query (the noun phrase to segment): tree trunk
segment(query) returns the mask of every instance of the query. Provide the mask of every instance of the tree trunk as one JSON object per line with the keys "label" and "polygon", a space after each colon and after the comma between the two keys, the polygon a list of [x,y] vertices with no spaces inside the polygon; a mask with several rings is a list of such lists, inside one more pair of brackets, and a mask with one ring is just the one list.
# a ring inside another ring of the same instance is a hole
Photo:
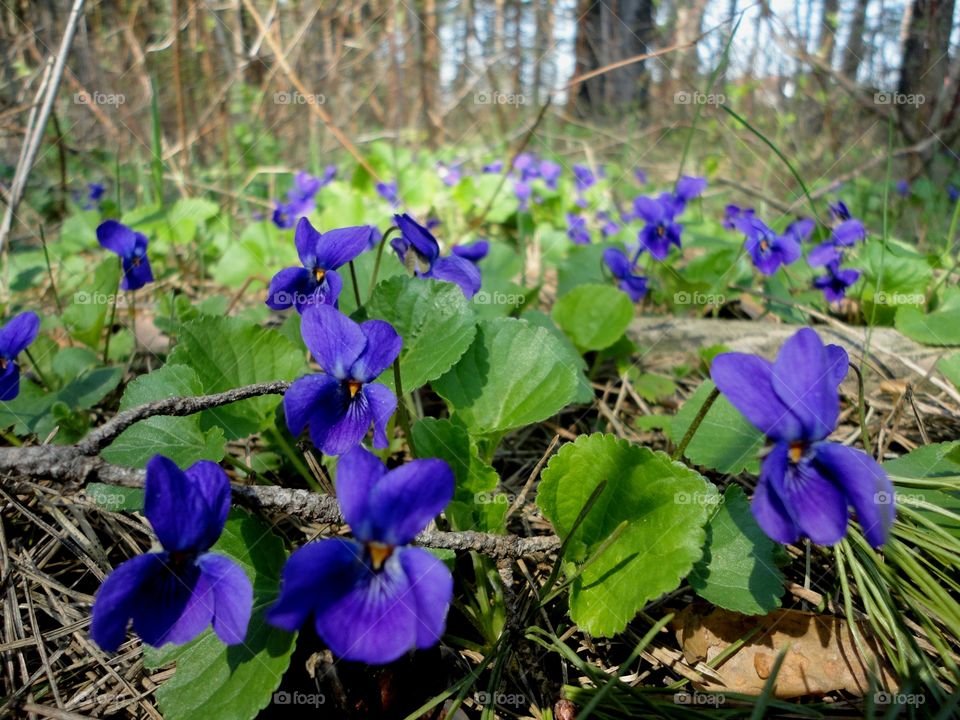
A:
{"label": "tree trunk", "polygon": [[913,0],[909,22],[905,33],[896,107],[901,121],[901,127],[909,139],[915,139],[930,132],[936,132],[939,128],[925,128],[935,110],[937,100],[941,93],[950,63],[949,46],[955,4],[953,0]]}
{"label": "tree trunk", "polygon": [[[576,44],[576,74],[581,75],[618,61],[649,52],[654,30],[654,3],[650,0],[611,0],[606,3],[596,3],[591,0],[580,0],[577,11],[578,21]],[[603,74],[580,84],[576,90],[577,111],[582,114],[595,114],[605,109],[621,111],[629,106],[641,106],[645,101],[647,89],[647,70],[644,61],[639,61]]]}
{"label": "tree trunk", "polygon": [[869,0],[856,0],[856,4],[851,21],[850,32],[843,54],[842,73],[852,80],[856,80],[865,50],[864,35],[866,23],[866,17]]}
{"label": "tree trunk", "polygon": [[821,28],[817,52],[821,59],[830,65],[835,45],[839,6],[839,0],[824,0],[823,5],[823,12],[821,20]]}
{"label": "tree trunk", "polygon": [[420,99],[423,128],[427,131],[428,144],[435,148],[438,138],[436,119],[437,115],[437,96],[440,90],[438,28],[436,0],[422,0],[418,33],[421,40],[420,47]]}

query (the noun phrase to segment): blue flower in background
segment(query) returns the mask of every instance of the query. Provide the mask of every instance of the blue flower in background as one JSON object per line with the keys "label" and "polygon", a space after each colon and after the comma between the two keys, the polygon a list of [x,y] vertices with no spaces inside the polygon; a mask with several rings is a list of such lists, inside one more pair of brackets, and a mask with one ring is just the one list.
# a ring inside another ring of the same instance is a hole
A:
{"label": "blue flower in background", "polygon": [[658,199],[646,197],[639,197],[634,200],[634,209],[635,215],[645,221],[646,225],[639,233],[638,237],[640,244],[637,254],[643,249],[647,249],[655,259],[662,261],[668,256],[671,246],[681,247],[682,226],[674,221],[676,207],[668,194]]}
{"label": "blue flower in background", "polygon": [[35,339],[39,331],[40,319],[35,313],[28,311],[19,314],[10,319],[4,326],[0,327],[0,401],[8,401],[16,398],[19,393],[19,384],[20,374],[17,356],[27,348]]}
{"label": "blue flower in background", "polygon": [[268,289],[267,306],[277,311],[293,307],[302,313],[307,306],[314,304],[324,304],[335,305],[343,286],[343,282],[336,270],[351,261],[370,247],[375,229],[369,226],[359,226],[336,229],[320,234],[306,217],[302,217],[297,225],[294,240],[302,267],[285,268],[273,276]]}
{"label": "blue flower in background", "polygon": [[540,168],[538,162],[534,156],[529,153],[520,153],[513,162],[513,169],[520,173],[520,179],[524,181],[528,181],[539,177]]}
{"label": "blue flower in background", "polygon": [[620,229],[620,225],[612,219],[609,212],[601,210],[596,213],[596,217],[602,224],[601,229],[601,233],[604,237],[608,237],[617,233]]}
{"label": "blue flower in background", "polygon": [[542,160],[539,166],[539,175],[547,187],[553,190],[557,189],[559,180],[562,173],[562,167],[558,164],[548,160]]}
{"label": "blue flower in background", "polygon": [[393,206],[397,207],[399,204],[398,187],[396,180],[389,182],[376,182],[375,189],[378,195]]}
{"label": "blue flower in background", "polygon": [[301,334],[310,353],[324,372],[304,376],[293,382],[284,395],[283,402],[286,421],[290,433],[297,438],[308,425],[312,443],[325,455],[340,455],[357,446],[363,439],[372,423],[375,448],[388,447],[386,427],[397,406],[396,396],[388,387],[373,381],[390,366],[399,354],[403,341],[390,324],[380,320],[369,320],[359,325],[329,305],[311,305],[302,313]]}
{"label": "blue flower in background", "polygon": [[836,429],[839,412],[838,387],[848,371],[848,354],[837,345],[824,345],[815,331],[804,327],[787,340],[772,363],[758,356],[739,353],[724,353],[714,358],[710,374],[718,389],[749,421],[768,437],[774,446],[763,460],[760,477],[752,502],[753,514],[766,535],[781,543],[795,543],[802,535],[821,545],[833,545],[845,537],[848,521],[848,505],[853,507],[867,540],[876,548],[886,541],[894,518],[893,487],[884,470],[867,453],[825,439]]}
{"label": "blue flower in background", "polygon": [[84,210],[91,210],[99,207],[100,202],[105,193],[105,185],[98,183],[88,183],[88,191],[85,203],[83,207]]}
{"label": "blue flower in background", "polygon": [[645,185],[648,181],[648,177],[646,173],[643,169],[638,168],[634,170],[634,177],[640,185]]}
{"label": "blue flower in background", "polygon": [[829,208],[832,218],[841,221],[851,220],[852,215],[847,205],[842,200],[838,199],[836,203],[828,203]]}
{"label": "blue flower in background", "polygon": [[900,197],[905,198],[909,196],[910,192],[910,185],[908,181],[904,180],[898,180],[895,186],[895,190]]}
{"label": "blue flower in background", "polygon": [[279,600],[267,612],[268,623],[293,633],[313,615],[316,631],[336,657],[375,665],[392,662],[411,650],[433,647],[443,635],[453,592],[453,577],[443,562],[424,549],[409,544],[453,499],[455,477],[445,461],[437,459],[418,459],[389,471],[374,455],[362,448],[356,448],[339,459],[336,475],[336,492],[345,521],[350,525],[355,539],[333,538],[310,543],[291,554],[283,570]]}
{"label": "blue flower in background", "polygon": [[128,622],[132,619],[134,628],[146,644],[156,647],[169,643],[184,644],[195,638],[212,624],[215,634],[227,645],[239,644],[244,639],[253,604],[252,585],[242,568],[229,558],[209,551],[222,533],[230,507],[230,484],[223,470],[211,461],[199,461],[183,472],[170,459],[157,454],[146,465],[144,512],[164,549],[135,557],[119,565],[103,582],[94,600],[91,637],[104,651],[113,652],[124,642]]}
{"label": "blue flower in background", "polygon": [[502,172],[504,167],[504,164],[502,160],[498,160],[485,164],[482,168],[482,172],[486,174],[498,174]]}
{"label": "blue flower in background", "polygon": [[449,165],[438,161],[437,168],[438,176],[447,187],[452,187],[457,185],[462,178],[463,174],[460,164],[456,163]]}
{"label": "blue flower in background", "polygon": [[947,189],[949,198],[951,202],[956,202],[960,197],[960,190],[953,183],[949,184]]}
{"label": "blue flower in background", "polygon": [[687,203],[691,200],[701,195],[708,185],[706,178],[690,176],[683,176],[678,181],[673,196],[676,209],[675,214],[679,214],[683,212]]}
{"label": "blue flower in background", "polygon": [[583,192],[593,186],[596,182],[596,176],[588,166],[580,164],[574,164],[573,168],[575,187],[578,192]]}
{"label": "blue flower in background", "polygon": [[795,233],[789,230],[782,235],[778,235],[757,217],[751,215],[739,217],[732,221],[737,229],[746,236],[744,247],[750,255],[754,265],[763,275],[772,275],[783,265],[788,265],[799,259],[802,253],[800,244]]}
{"label": "blue flower in background", "polygon": [[153,281],[154,279],[147,255],[148,238],[115,220],[109,220],[100,224],[96,231],[99,244],[103,247],[117,254],[121,259],[122,270],[123,274],[120,287],[125,290],[136,290]]}
{"label": "blue flower in background", "polygon": [[310,215],[316,208],[316,195],[324,187],[335,179],[337,170],[336,166],[331,165],[326,168],[323,177],[315,177],[304,171],[298,172],[294,177],[294,186],[287,192],[287,202],[277,202],[272,217],[273,223],[282,229],[292,228],[300,218]]}
{"label": "blue flower in background", "polygon": [[812,267],[821,267],[841,262],[843,258],[843,249],[832,242],[828,241],[817,246],[810,251],[807,257],[808,264]]}
{"label": "blue flower in background", "polygon": [[406,268],[418,277],[430,278],[453,283],[459,286],[467,299],[471,299],[481,286],[481,275],[474,263],[458,254],[440,258],[440,245],[427,228],[419,224],[408,214],[394,215],[395,222],[401,233],[400,237],[393,238],[391,245]]}
{"label": "blue flower in background", "polygon": [[848,247],[865,240],[867,235],[866,230],[862,222],[856,218],[851,218],[840,223],[834,228],[831,237],[832,242],[839,246]]}
{"label": "blue flower in background", "polygon": [[473,263],[477,264],[489,254],[489,241],[481,239],[468,244],[454,246],[451,250],[452,253]]}
{"label": "blue flower in background", "polygon": [[745,208],[732,204],[728,204],[725,208],[722,224],[724,228],[732,230],[736,229],[736,221],[741,218],[752,218],[755,214],[753,208]]}
{"label": "blue flower in background", "polygon": [[522,180],[514,180],[514,191],[518,201],[520,210],[527,210],[529,206],[529,202],[532,190],[529,182]]}
{"label": "blue flower in background", "polygon": [[861,273],[857,270],[852,268],[841,268],[839,259],[826,263],[827,275],[815,277],[812,285],[823,292],[826,300],[830,302],[837,302],[845,297],[846,290],[858,281]]}
{"label": "blue flower in background", "polygon": [[567,213],[566,217],[568,225],[567,235],[575,244],[582,245],[589,244],[591,240],[589,231],[586,225],[586,219],[582,216],[571,213]]}
{"label": "blue flower in background", "polygon": [[639,302],[648,292],[647,279],[635,272],[635,268],[625,253],[617,248],[607,248],[603,254],[604,261],[614,277],[619,280],[618,287],[630,297],[633,302]]}

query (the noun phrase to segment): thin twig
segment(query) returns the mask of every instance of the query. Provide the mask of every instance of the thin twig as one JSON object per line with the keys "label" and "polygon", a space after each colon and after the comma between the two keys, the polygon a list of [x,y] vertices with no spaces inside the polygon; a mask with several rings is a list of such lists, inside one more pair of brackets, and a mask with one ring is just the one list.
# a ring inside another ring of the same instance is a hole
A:
{"label": "thin twig", "polygon": [[225,392],[204,396],[167,398],[142,405],[120,413],[103,425],[92,431],[74,447],[82,455],[93,455],[108,445],[127,428],[140,420],[159,415],[172,416],[185,416],[238,401],[269,394],[282,394],[288,389],[291,383],[287,381],[273,381],[236,388]]}

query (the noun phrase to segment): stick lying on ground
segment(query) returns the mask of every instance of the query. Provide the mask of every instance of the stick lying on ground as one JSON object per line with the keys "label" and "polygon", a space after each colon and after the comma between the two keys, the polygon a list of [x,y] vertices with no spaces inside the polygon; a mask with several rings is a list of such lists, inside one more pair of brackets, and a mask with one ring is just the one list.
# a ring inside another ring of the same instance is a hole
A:
{"label": "stick lying on ground", "polygon": [[[251,385],[212,395],[169,398],[149,403],[120,413],[73,446],[39,446],[16,448],[0,448],[0,474],[58,481],[64,483],[82,485],[92,482],[125,487],[143,487],[145,472],[108,463],[95,455],[135,422],[154,416],[183,416],[257,396],[283,393],[290,383],[277,381]],[[525,538],[516,536],[467,531],[459,532],[425,531],[415,539],[419,544],[438,549],[473,550],[496,559],[515,558],[556,551],[560,545],[560,539],[554,535]],[[300,489],[232,484],[233,498],[258,509],[284,512],[305,519],[337,524],[344,523],[336,498]]]}

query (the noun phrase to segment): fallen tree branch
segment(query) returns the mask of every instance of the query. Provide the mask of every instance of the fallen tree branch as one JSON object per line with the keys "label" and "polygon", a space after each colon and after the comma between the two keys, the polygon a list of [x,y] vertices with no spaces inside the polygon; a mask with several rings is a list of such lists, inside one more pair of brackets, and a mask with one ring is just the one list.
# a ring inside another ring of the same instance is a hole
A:
{"label": "fallen tree branch", "polygon": [[155,416],[184,416],[193,414],[209,409],[251,398],[271,394],[282,394],[288,389],[291,383],[286,381],[274,381],[249,385],[216,394],[203,396],[167,398],[142,405],[120,413],[98,428],[92,431],[83,439],[74,446],[78,452],[84,455],[94,455],[108,445],[128,427],[141,420]]}
{"label": "fallen tree branch", "polygon": [[[98,457],[82,453],[79,446],[53,446],[47,445],[19,448],[0,448],[0,474],[58,481],[65,484],[84,485],[93,482],[122,487],[143,488],[145,471],[110,464]],[[459,551],[472,550],[496,559],[517,558],[558,551],[560,544],[559,538],[554,535],[523,538],[518,536],[466,531],[461,532],[425,531],[416,538],[417,543],[427,547]],[[259,510],[281,512],[305,519],[334,524],[345,524],[336,498],[300,489],[232,484],[232,496],[234,500]],[[174,398],[170,400],[206,400],[224,397],[228,392],[203,398]],[[138,419],[149,416],[144,409],[150,407],[156,409],[158,402],[128,412],[142,411]],[[269,385],[240,387],[236,392]],[[255,396],[247,393],[238,399]]]}

